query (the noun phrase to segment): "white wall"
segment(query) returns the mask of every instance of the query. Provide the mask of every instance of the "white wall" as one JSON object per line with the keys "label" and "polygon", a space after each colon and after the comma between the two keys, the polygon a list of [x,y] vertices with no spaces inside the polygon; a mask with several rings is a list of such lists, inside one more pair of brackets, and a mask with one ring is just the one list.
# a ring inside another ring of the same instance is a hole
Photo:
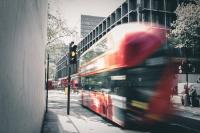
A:
{"label": "white wall", "polygon": [[45,109],[45,91],[44,84],[45,80],[44,63],[44,53],[46,41],[47,10],[47,0],[0,0],[0,133],[39,133],[41,129],[43,117]]}
{"label": "white wall", "polygon": [[[198,78],[199,80],[200,74],[188,74],[188,82],[191,83],[197,83]],[[178,78],[178,83],[186,83],[186,74],[177,74]]]}

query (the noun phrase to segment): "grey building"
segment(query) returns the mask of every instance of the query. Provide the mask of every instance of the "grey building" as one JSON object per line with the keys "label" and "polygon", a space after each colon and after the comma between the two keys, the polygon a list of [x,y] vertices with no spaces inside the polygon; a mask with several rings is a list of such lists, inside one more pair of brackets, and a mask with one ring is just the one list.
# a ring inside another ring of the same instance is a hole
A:
{"label": "grey building", "polygon": [[67,60],[67,55],[63,56],[56,64],[56,78],[54,79],[57,79],[67,76],[67,72],[66,68],[68,61],[67,62],[68,58]]}
{"label": "grey building", "polygon": [[[56,64],[56,75],[55,79],[58,80],[60,78],[62,78],[68,76],[68,56],[66,55],[62,57]],[[71,74],[77,73],[78,69],[76,64],[71,64]]]}
{"label": "grey building", "polygon": [[0,79],[0,133],[40,133],[42,125],[44,113],[45,113],[45,101],[46,97],[45,84],[45,48],[47,36],[47,0],[19,0],[15,1],[9,0],[0,0],[0,74],[1,72]]}
{"label": "grey building", "polygon": [[176,17],[174,12],[179,2],[182,2],[179,0],[127,0],[121,5],[107,17],[100,23],[89,33],[78,43],[78,57],[97,41],[114,27],[120,24],[132,22],[140,22],[140,23],[144,22],[157,23],[163,25],[167,28],[170,27],[170,24]]}
{"label": "grey building", "polygon": [[81,15],[81,37],[84,37],[96,27],[104,18],[104,17],[95,16],[87,15]]}

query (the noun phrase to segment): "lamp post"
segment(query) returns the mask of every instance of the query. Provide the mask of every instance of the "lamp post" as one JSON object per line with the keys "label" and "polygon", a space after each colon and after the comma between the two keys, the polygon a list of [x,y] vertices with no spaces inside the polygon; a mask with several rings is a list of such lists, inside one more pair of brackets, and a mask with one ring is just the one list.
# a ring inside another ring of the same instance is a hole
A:
{"label": "lamp post", "polygon": [[49,72],[49,53],[47,56],[47,68],[45,76],[46,78],[46,113],[48,110],[48,86]]}

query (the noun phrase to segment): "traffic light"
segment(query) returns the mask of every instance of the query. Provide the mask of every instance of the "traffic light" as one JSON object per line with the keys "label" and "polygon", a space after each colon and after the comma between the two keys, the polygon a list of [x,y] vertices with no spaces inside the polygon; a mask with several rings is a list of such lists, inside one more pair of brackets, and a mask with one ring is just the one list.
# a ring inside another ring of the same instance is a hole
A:
{"label": "traffic light", "polygon": [[77,45],[74,45],[72,46],[73,43],[70,44],[69,53],[69,63],[72,64],[76,64],[77,60]]}
{"label": "traffic light", "polygon": [[179,71],[181,68],[182,72],[180,73],[195,73],[196,70],[195,69],[194,63],[193,65],[190,61],[185,61],[187,62],[183,62],[181,65]]}
{"label": "traffic light", "polygon": [[182,73],[188,73],[188,65],[187,61],[183,61],[180,66],[180,67],[182,71]]}

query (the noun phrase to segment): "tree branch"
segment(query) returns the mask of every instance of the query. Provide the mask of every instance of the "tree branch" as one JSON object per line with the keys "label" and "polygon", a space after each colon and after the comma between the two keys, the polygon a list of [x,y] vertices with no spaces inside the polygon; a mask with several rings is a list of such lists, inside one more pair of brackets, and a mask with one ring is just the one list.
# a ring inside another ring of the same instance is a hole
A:
{"label": "tree branch", "polygon": [[[52,40],[48,41],[47,44],[48,45],[53,42],[60,38],[65,37],[70,35],[68,34],[64,34],[66,35],[62,35],[57,37]],[[69,33],[72,35],[74,33]]]}

